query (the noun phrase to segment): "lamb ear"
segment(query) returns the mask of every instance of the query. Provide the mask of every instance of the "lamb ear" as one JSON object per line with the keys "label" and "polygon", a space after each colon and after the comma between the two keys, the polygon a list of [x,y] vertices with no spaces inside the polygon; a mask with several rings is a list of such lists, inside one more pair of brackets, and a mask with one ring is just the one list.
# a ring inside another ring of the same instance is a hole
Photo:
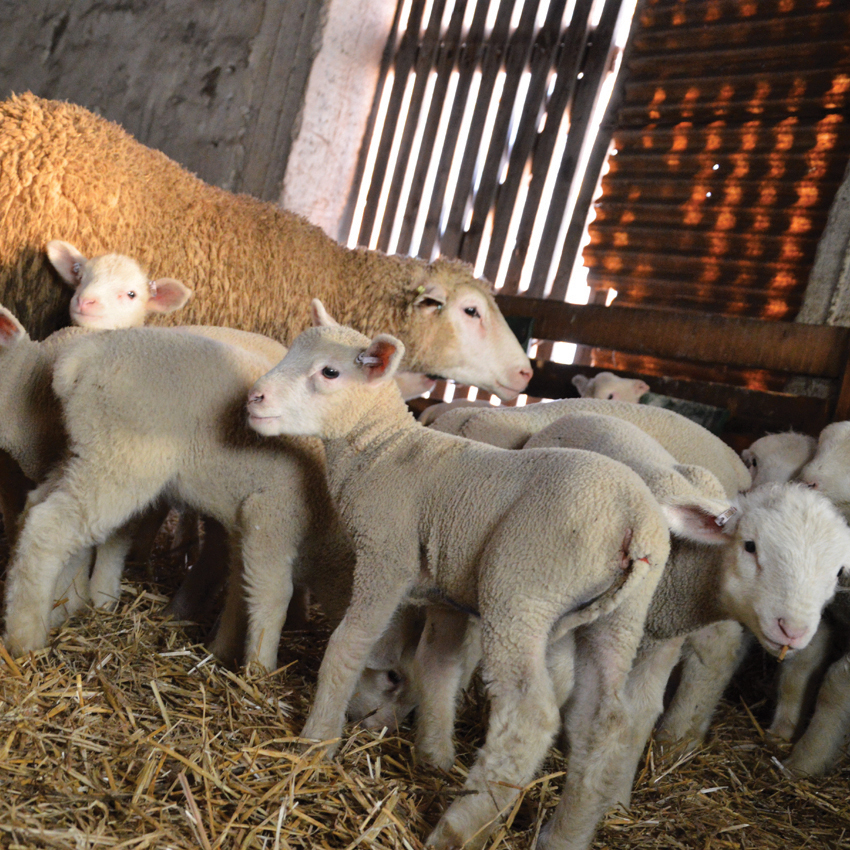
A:
{"label": "lamb ear", "polygon": [[161,278],[154,281],[149,282],[150,297],[146,306],[147,312],[156,312],[165,314],[173,312],[184,306],[192,295],[192,290],[180,281],[172,278]]}
{"label": "lamb ear", "polygon": [[82,268],[88,260],[74,246],[69,243],[59,240],[53,240],[47,243],[46,252],[49,260],[57,272],[67,284],[75,288],[79,285],[82,277]]}
{"label": "lamb ear", "polygon": [[589,380],[586,376],[579,374],[572,376],[571,382],[578,390],[580,394],[583,393],[588,384]]}
{"label": "lamb ear", "polygon": [[396,372],[404,354],[404,346],[398,339],[386,334],[380,334],[373,339],[368,348],[358,355],[355,362],[363,368],[368,383],[387,380],[392,378]]}
{"label": "lamb ear", "polygon": [[15,344],[22,339],[28,339],[28,334],[19,321],[7,308],[0,306],[0,348],[5,348]]}
{"label": "lamb ear", "polygon": [[676,536],[696,542],[719,545],[729,540],[728,536],[737,523],[740,513],[734,506],[718,515],[701,505],[693,504],[683,504],[681,505],[662,505],[662,511],[667,519],[671,532]]}
{"label": "lamb ear", "polygon": [[318,298],[311,301],[311,317],[313,326],[319,327],[324,326],[337,326],[338,324],[327,312],[322,303]]}
{"label": "lamb ear", "polygon": [[441,284],[433,281],[421,286],[416,291],[416,297],[412,305],[428,312],[439,312],[445,307],[448,297],[447,289]]}

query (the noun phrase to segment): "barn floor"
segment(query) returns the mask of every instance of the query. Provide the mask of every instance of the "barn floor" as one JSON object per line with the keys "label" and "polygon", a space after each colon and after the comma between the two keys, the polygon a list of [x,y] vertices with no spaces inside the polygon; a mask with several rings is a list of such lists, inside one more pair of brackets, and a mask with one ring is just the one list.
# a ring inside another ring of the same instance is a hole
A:
{"label": "barn floor", "polygon": [[[54,634],[50,649],[17,662],[0,652],[0,848],[205,848],[418,848],[461,783],[484,733],[481,690],[465,698],[458,733],[459,762],[449,774],[414,764],[409,726],[400,737],[383,738],[361,731],[350,736],[336,761],[322,764],[311,751],[299,754],[291,744],[306,716],[326,635],[319,622],[307,632],[285,634],[278,671],[263,678],[227,671],[213,661],[201,646],[206,626],[165,622],[158,614],[179,579],[183,554],[159,551],[152,572],[130,567],[118,612],[83,615]],[[609,814],[598,834],[593,848],[676,850],[850,848],[850,763],[833,776],[811,782],[785,779],[761,731],[769,721],[769,693],[776,662],[753,656],[723,704],[706,748],[684,759],[649,751],[637,782],[631,811]],[[488,846],[526,850],[557,800],[565,761],[555,753],[511,814],[511,827],[496,834]]]}

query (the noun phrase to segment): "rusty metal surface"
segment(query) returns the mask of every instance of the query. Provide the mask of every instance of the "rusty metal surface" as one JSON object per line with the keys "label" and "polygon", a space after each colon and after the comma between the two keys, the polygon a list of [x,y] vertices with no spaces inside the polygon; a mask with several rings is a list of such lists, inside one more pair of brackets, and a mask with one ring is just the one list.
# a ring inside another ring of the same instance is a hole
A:
{"label": "rusty metal surface", "polygon": [[584,256],[592,288],[618,290],[617,304],[687,309],[719,314],[790,321],[799,308],[813,261],[815,247],[850,156],[850,5],[844,0],[797,3],[763,0],[744,3],[721,0],[646,0],[640,7],[626,65],[624,91],[614,135],[616,154],[611,159]]}

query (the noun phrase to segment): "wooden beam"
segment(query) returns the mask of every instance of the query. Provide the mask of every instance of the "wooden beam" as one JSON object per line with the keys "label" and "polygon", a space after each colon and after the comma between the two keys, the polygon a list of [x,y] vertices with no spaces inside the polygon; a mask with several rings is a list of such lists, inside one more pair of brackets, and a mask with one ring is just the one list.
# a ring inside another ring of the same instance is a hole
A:
{"label": "wooden beam", "polygon": [[497,295],[497,301],[504,315],[534,318],[534,338],[563,341],[664,358],[785,372],[793,374],[836,379],[844,375],[850,329],[831,326],[813,325],[745,318],[731,318],[674,311],[647,310],[612,306],[576,305],[553,300]]}
{"label": "wooden beam", "polygon": [[[830,401],[826,399],[796,396],[783,393],[753,390],[710,382],[677,380],[643,376],[649,381],[652,391],[659,394],[726,408],[730,411],[731,417],[724,431],[746,433],[750,441],[768,432],[791,429],[816,436],[822,428],[830,422]],[[567,398],[579,395],[571,381],[574,374],[589,374],[589,367],[554,363],[550,361],[537,360],[533,363],[534,375],[527,389],[527,395],[539,398]]]}

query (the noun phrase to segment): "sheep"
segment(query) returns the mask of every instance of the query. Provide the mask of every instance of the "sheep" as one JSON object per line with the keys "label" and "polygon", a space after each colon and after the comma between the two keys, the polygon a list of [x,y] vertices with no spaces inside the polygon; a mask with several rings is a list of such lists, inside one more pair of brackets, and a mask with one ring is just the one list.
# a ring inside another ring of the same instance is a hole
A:
{"label": "sheep", "polygon": [[729,497],[750,487],[751,476],[734,450],[698,424],[672,411],[652,406],[597,399],[565,399],[548,403],[516,407],[462,408],[444,413],[429,427],[440,432],[459,435],[504,448],[521,448],[533,434],[567,414],[580,411],[602,413],[632,422],[652,436],[681,463],[706,467],[717,476]]}
{"label": "sheep", "polygon": [[741,456],[752,477],[752,488],[771,481],[785,482],[796,478],[800,471],[812,458],[818,442],[811,436],[794,432],[786,432],[767,435],[756,440],[747,448],[742,451]]}
{"label": "sheep", "polygon": [[70,305],[71,322],[75,325],[91,329],[110,329],[142,326],[150,313],[168,314],[185,306],[193,291],[180,281],[170,278],[150,279],[133,259],[121,254],[106,254],[88,259],[69,243],[59,240],[52,240],[45,246],[48,259],[59,275],[74,291]]}
{"label": "sheep", "polygon": [[[226,661],[234,661],[243,627],[242,587],[247,603],[246,659],[273,670],[279,634],[294,583],[312,589],[331,617],[341,617],[349,591],[353,552],[340,527],[325,484],[322,450],[317,440],[261,440],[245,426],[242,411],[249,386],[274,363],[252,351],[182,330],[145,327],[71,336],[60,346],[52,364],[52,386],[66,429],[70,450],[44,478],[26,514],[8,574],[6,597],[6,646],[17,655],[46,645],[55,583],[68,557],[84,548],[111,540],[127,521],[161,496],[214,517],[240,545],[232,561],[231,591],[211,649]],[[7,350],[9,357],[45,359],[51,341],[34,344],[17,324],[18,342]],[[117,597],[121,563],[117,558],[92,589],[106,599]]]}
{"label": "sheep", "polygon": [[[827,500],[798,485],[768,485],[735,498],[735,511],[727,511],[726,493],[715,476],[703,468],[679,465],[655,440],[629,422],[596,413],[576,411],[540,430],[527,441],[523,451],[554,447],[580,448],[599,451],[629,465],[642,476],[658,500],[700,502],[708,512],[720,510],[728,521],[714,529],[716,546],[698,545],[687,539],[673,539],[670,557],[646,615],[645,632],[625,688],[626,722],[619,728],[620,739],[625,742],[616,771],[609,775],[609,806],[617,802],[628,806],[631,784],[643,747],[660,712],[667,680],[680,655],[685,638],[713,623],[728,623],[730,617],[747,625],[773,656],[788,646],[792,655],[803,651],[817,629],[821,609],[835,591],[836,575],[850,556],[850,530]],[[542,847],[584,847],[590,842],[595,824],[582,801],[564,795],[543,836]],[[406,686],[407,671],[403,669],[393,697],[404,709],[409,707],[408,695],[417,689]],[[576,707],[566,705],[566,733],[572,738],[576,732]],[[391,716],[387,705],[381,705],[382,716]],[[712,542],[709,526],[703,542]],[[581,712],[577,724],[581,736]]]}
{"label": "sheep", "polygon": [[638,403],[643,395],[650,391],[649,385],[641,379],[629,379],[620,377],[609,371],[603,371],[590,378],[580,374],[574,375],[571,380],[582,398],[589,398],[615,400],[632,403]]}
{"label": "sheep", "polygon": [[[807,691],[813,682],[820,682],[812,716],[783,765],[788,771],[797,775],[817,775],[831,770],[850,734],[850,700],[847,695],[850,678],[850,653],[846,652],[846,642],[850,629],[850,604],[847,600],[847,587],[843,587],[844,593],[839,594],[827,610],[822,626],[807,652],[781,675],[777,708],[769,731],[776,737],[789,740],[801,729]],[[829,498],[846,518],[850,518],[850,487],[847,482],[850,465],[850,422],[842,421],[829,424],[820,433],[814,455],[799,472],[799,480],[809,487]],[[830,650],[836,645],[842,647],[842,654],[835,660],[829,659]]]}
{"label": "sheep", "polygon": [[[301,737],[323,741],[330,755],[341,732],[346,709],[368,655],[400,605],[412,597],[425,604],[434,629],[415,651],[421,668],[429,673],[417,738],[419,753],[442,764],[446,753],[429,752],[428,724],[452,702],[460,674],[457,658],[464,631],[457,626],[474,610],[480,619],[483,666],[491,704],[487,739],[465,783],[466,795],[452,803],[425,844],[432,847],[481,847],[498,818],[539,766],[558,724],[557,695],[570,691],[571,663],[546,664],[550,640],[565,640],[563,651],[570,655],[573,634],[582,651],[576,679],[593,681],[578,697],[584,734],[574,742],[565,794],[594,807],[606,769],[612,769],[620,753],[606,730],[621,722],[621,690],[640,636],[644,609],[669,550],[668,520],[639,477],[623,465],[591,452],[555,450],[503,451],[425,429],[411,416],[390,380],[403,356],[402,343],[388,334],[370,338],[334,323],[317,302],[318,326],[301,333],[282,362],[256,383],[248,399],[249,423],[260,434],[318,435],[325,445],[330,489],[357,552],[352,598],[344,619],[332,634],[319,671],[317,692]],[[686,510],[666,508],[685,518]]]}
{"label": "sheep", "polygon": [[[196,296],[180,313],[180,323],[236,327],[287,342],[310,323],[310,293],[319,295],[342,319],[367,333],[388,329],[406,342],[406,371],[435,375],[478,386],[507,400],[522,392],[531,377],[531,363],[496,306],[489,284],[475,278],[470,265],[442,257],[432,262],[342,246],[298,215],[245,195],[236,195],[206,184],[161,153],[138,143],[120,127],[76,105],[38,98],[29,93],[0,102],[0,190],[4,223],[0,236],[0,301],[12,310],[36,338],[42,338],[67,321],[67,297],[56,285],[42,249],[48,240],[61,237],[89,256],[113,250],[133,257],[156,275],[160,267],[194,286]],[[155,317],[155,324],[175,324],[175,315]]]}

